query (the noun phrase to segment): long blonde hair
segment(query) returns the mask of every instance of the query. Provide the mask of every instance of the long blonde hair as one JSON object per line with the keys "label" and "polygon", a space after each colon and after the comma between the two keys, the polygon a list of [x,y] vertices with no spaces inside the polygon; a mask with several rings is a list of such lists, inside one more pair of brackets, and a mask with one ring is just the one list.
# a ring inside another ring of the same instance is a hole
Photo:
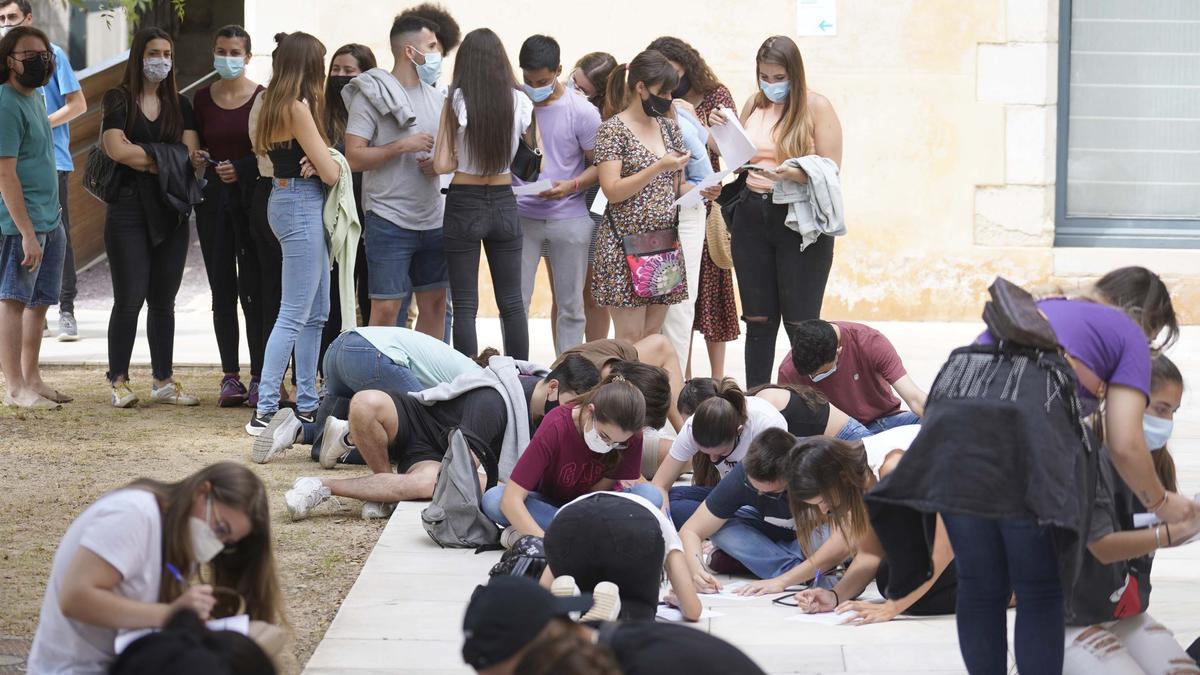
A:
{"label": "long blonde hair", "polygon": [[[866,534],[870,527],[863,495],[876,484],[876,479],[869,467],[865,450],[861,443],[850,443],[824,436],[800,439],[791,451],[787,490],[800,546],[806,557],[811,555],[811,540],[807,535],[824,524],[840,530],[850,544],[854,545]],[[804,500],[822,497],[828,504],[833,513],[826,515],[816,506]]]}
{"label": "long blonde hair", "polygon": [[[760,77],[757,65],[765,63],[784,67],[790,84],[790,90],[782,112],[772,131],[780,158],[800,157],[813,154],[813,138],[814,126],[808,106],[806,76],[800,49],[791,38],[784,36],[773,36],[764,41],[756,54],[756,77]],[[756,82],[757,93],[753,100],[751,111],[770,106],[772,103],[761,90]]]}
{"label": "long blonde hair", "polygon": [[255,154],[264,155],[274,145],[280,145],[281,141],[275,140],[281,133],[288,108],[295,101],[305,101],[321,136],[328,145],[328,138],[321,122],[324,118],[324,88],[325,80],[324,59],[326,51],[324,45],[314,36],[301,32],[294,32],[281,38],[281,34],[276,36],[279,43],[272,57],[272,75],[269,86],[262,95],[262,106],[253,136]]}

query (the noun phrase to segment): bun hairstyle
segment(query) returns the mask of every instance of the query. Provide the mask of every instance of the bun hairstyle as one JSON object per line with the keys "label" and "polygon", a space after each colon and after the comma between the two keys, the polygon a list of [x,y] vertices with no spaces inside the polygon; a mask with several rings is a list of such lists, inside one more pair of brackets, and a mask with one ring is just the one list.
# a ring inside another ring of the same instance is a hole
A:
{"label": "bun hairstyle", "polygon": [[[870,527],[863,494],[877,483],[875,477],[870,470],[865,449],[861,443],[850,443],[824,436],[816,436],[799,440],[790,452],[789,467],[787,471],[787,490],[797,532],[810,532],[825,524],[838,528],[851,544],[861,538]],[[817,507],[804,501],[820,497],[824,499],[832,511],[828,516]],[[810,555],[811,541],[801,535],[799,543],[806,556]]]}
{"label": "bun hairstyle", "polygon": [[610,375],[621,375],[642,393],[645,403],[645,417],[643,426],[659,429],[665,426],[671,402],[671,394],[668,374],[663,368],[635,361],[617,360],[610,365]]}
{"label": "bun hairstyle", "polygon": [[607,85],[605,106],[602,114],[606,119],[629,107],[638,97],[636,93],[636,86],[639,81],[646,87],[662,85],[661,91],[669,93],[677,85],[678,75],[666,57],[660,52],[653,50],[647,50],[638,54],[628,65],[624,64],[618,65],[611,71]]}
{"label": "bun hairstyle", "polygon": [[[734,440],[737,436],[739,427],[745,424],[747,417],[746,396],[734,379],[726,378],[720,382],[707,377],[711,385],[711,395],[708,390],[709,384],[700,379],[693,388],[703,399],[698,403],[691,418],[693,438],[698,445],[708,448],[715,447]],[[715,464],[702,455],[693,459],[693,485],[714,487],[721,479]]]}
{"label": "bun hairstyle", "polygon": [[691,417],[702,402],[717,395],[718,380],[708,377],[697,377],[685,381],[678,396],[676,407],[681,416],[685,418]]}

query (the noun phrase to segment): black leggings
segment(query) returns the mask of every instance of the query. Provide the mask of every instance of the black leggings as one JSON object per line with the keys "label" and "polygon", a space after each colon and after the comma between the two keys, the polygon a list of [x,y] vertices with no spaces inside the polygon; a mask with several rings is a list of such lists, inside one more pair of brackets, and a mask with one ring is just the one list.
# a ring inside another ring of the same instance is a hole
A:
{"label": "black leggings", "polygon": [[453,342],[455,349],[472,358],[478,353],[476,322],[479,303],[478,283],[481,245],[486,251],[495,295],[501,318],[505,355],[525,361],[529,353],[528,320],[521,287],[523,235],[511,186],[450,185],[445,204],[443,239],[454,306],[453,329]]}
{"label": "black leggings", "polygon": [[764,195],[747,190],[742,193],[731,224],[732,252],[747,333],[745,352],[747,388],[774,381],[774,358],[777,335],[781,319],[790,339],[793,326],[801,321],[819,318],[826,286],[833,259],[834,237],[823,235],[801,252],[801,236],[783,224],[789,207],[772,203],[770,194]]}
{"label": "black leggings", "polygon": [[[942,573],[926,593],[903,613],[909,615],[918,616],[954,615],[956,610],[957,590],[957,578],[955,562],[951,561]],[[890,575],[890,569],[886,560],[881,563],[876,575],[876,582],[880,593],[886,597]]]}
{"label": "black leggings", "polygon": [[622,608],[620,618],[627,620],[653,620],[656,614],[665,552],[665,544],[658,519],[642,505],[624,497],[606,493],[597,493],[558,512],[547,529],[544,541],[548,565],[555,576],[572,575],[582,592],[591,592],[600,581],[614,582],[619,588]]}
{"label": "black leggings", "polygon": [[225,184],[211,171],[205,191],[205,201],[196,207],[196,227],[212,297],[213,324],[223,371],[236,374],[240,369],[238,350],[239,338],[238,301],[246,318],[246,332],[252,378],[260,377],[265,343],[263,322],[260,315],[263,309],[259,264],[254,244],[251,239],[249,214],[243,206],[239,184]]}
{"label": "black leggings", "polygon": [[190,230],[185,224],[178,224],[169,230],[166,239],[156,245],[152,245],[144,209],[135,188],[122,188],[118,201],[107,206],[104,236],[105,248],[111,273],[114,297],[108,329],[108,380],[113,383],[119,378],[128,378],[129,365],[136,335],[138,318],[143,305],[148,305],[147,334],[150,349],[153,377],[158,380],[167,380],[173,376],[173,343],[175,328],[174,304],[182,279],[187,256]]}
{"label": "black leggings", "polygon": [[253,248],[256,264],[251,267],[252,273],[256,272],[260,291],[261,303],[260,321],[262,341],[264,348],[278,316],[281,298],[282,250],[279,243],[270,227],[267,215],[267,205],[272,189],[271,178],[260,178],[256,182],[251,204],[249,226],[249,238]]}

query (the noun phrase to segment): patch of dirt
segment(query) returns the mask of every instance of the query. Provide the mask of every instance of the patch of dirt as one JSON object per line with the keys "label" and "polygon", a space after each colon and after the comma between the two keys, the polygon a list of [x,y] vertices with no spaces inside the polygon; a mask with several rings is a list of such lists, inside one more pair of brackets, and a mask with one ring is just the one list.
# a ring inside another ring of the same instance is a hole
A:
{"label": "patch of dirt", "polygon": [[[77,399],[58,411],[20,412],[0,406],[0,464],[5,468],[0,484],[0,593],[4,610],[0,614],[0,636],[31,640],[36,628],[45,585],[58,542],[73,519],[102,494],[143,476],[175,481],[210,463],[229,460],[250,466],[266,484],[271,499],[273,536],[288,618],[295,638],[285,672],[298,673],[325,633],[387,521],[362,521],[359,502],[348,500],[339,508],[323,508],[318,516],[294,524],[289,518],[282,496],[297,477],[320,474],[320,467],[309,459],[308,446],[297,446],[265,466],[250,462],[251,439],[243,429],[252,412],[251,408],[222,409],[215,406],[221,371],[213,369],[177,369],[176,377],[188,391],[201,397],[201,406],[188,408],[149,403],[150,369],[132,369],[131,380],[143,402],[136,409],[122,410],[111,408],[103,368],[47,368],[42,372],[47,383]],[[339,478],[367,474],[366,468],[342,467]]]}

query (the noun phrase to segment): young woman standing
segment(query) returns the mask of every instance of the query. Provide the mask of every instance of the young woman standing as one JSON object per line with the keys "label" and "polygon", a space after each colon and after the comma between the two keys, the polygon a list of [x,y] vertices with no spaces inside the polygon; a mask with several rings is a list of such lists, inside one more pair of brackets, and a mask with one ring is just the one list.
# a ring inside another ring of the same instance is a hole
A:
{"label": "young woman standing", "polygon": [[222,407],[242,406],[248,397],[248,390],[241,380],[238,351],[239,333],[237,310],[239,300],[246,319],[246,333],[251,361],[251,383],[260,380],[264,345],[261,291],[257,273],[249,270],[257,262],[249,235],[249,206],[256,164],[249,132],[249,112],[255,97],[264,88],[246,77],[245,69],[251,58],[251,37],[241,26],[231,25],[217,30],[213,48],[214,68],[222,79],[197,91],[194,100],[196,123],[206,167],[205,202],[196,208],[197,233],[200,241],[213,303],[213,324],[224,374],[220,385],[218,403]]}
{"label": "young woman standing", "polygon": [[[279,410],[282,379],[294,347],[297,384],[297,406],[301,420],[309,422],[319,403],[316,387],[316,373],[321,334],[328,312],[329,257],[323,220],[325,185],[335,185],[341,169],[330,154],[328,142],[317,120],[322,119],[324,100],[324,47],[314,36],[299,32],[286,36],[275,51],[271,84],[263,95],[262,109],[253,135],[256,152],[268,154],[274,167],[274,181],[268,206],[268,219],[283,251],[281,306],[266,346],[262,383],[256,412],[246,427],[248,433],[257,436],[265,430]],[[306,158],[318,177],[306,178],[300,162]]]}
{"label": "young woman standing", "polygon": [[478,276],[481,245],[486,252],[503,329],[505,354],[519,360],[529,358],[528,322],[521,287],[523,237],[509,170],[520,139],[532,121],[533,103],[525,93],[520,91],[503,44],[495,33],[485,28],[469,32],[460,46],[435,146],[434,169],[439,174],[454,173],[446,198],[443,235],[454,307],[453,346],[470,357],[478,353],[476,319],[479,303]]}
{"label": "young woman standing", "polygon": [[[819,318],[826,285],[833,260],[834,238],[824,235],[805,248],[801,235],[784,224],[789,207],[772,203],[772,193],[778,180],[807,183],[807,175],[795,168],[776,170],[785,160],[816,154],[831,159],[840,166],[842,157],[842,129],[830,100],[808,89],[801,53],[793,40],[782,35],[768,38],[759,49],[756,58],[759,91],[748,100],[741,113],[741,122],[757,147],[751,163],[768,169],[747,171],[744,190],[737,196],[730,225],[734,265],[738,276],[743,316],[748,326],[745,353],[747,387],[755,387],[772,381],[775,343],[781,320],[790,335],[790,326],[807,319]],[[728,121],[720,109],[711,111],[708,122],[715,127]]]}
{"label": "young woman standing", "polygon": [[609,76],[606,106],[611,115],[598,129],[594,154],[599,167],[600,184],[609,202],[604,225],[597,228],[592,293],[597,303],[608,307],[615,326],[616,338],[633,342],[661,332],[669,306],[686,299],[686,284],[681,284],[664,295],[646,296],[636,293],[622,242],[626,236],[676,229],[674,200],[691,186],[682,186],[682,172],[688,161],[679,127],[674,121],[664,118],[671,106],[670,93],[677,84],[678,76],[665,57],[657,51],[643,51],[626,66],[618,66]]}
{"label": "young woman standing", "polygon": [[[120,189],[117,201],[107,206],[105,228],[105,248],[112,274],[114,301],[108,329],[109,370],[107,376],[112,389],[112,406],[120,408],[134,407],[139,399],[129,387],[129,364],[137,331],[137,321],[143,304],[148,305],[147,334],[150,345],[153,379],[152,402],[193,406],[200,402],[172,379],[175,299],[182,280],[189,236],[185,215],[164,201],[157,174],[168,171],[186,174],[205,160],[197,154],[199,140],[190,102],[178,93],[173,65],[173,43],[169,35],[158,28],[145,28],[134,34],[122,85],[104,93],[102,145],[106,154],[120,165]],[[192,157],[192,162],[176,161],[173,166],[158,166],[142,143],[172,144]]]}

